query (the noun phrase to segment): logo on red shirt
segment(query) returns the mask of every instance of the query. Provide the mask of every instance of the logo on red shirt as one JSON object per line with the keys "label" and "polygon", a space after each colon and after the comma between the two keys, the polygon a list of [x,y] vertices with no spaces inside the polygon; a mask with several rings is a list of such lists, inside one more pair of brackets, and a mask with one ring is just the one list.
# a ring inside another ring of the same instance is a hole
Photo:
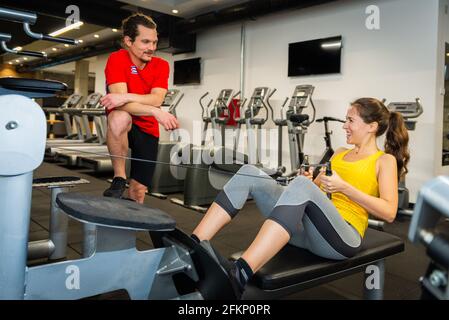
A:
{"label": "logo on red shirt", "polygon": [[131,66],[131,74],[138,74],[137,67],[135,66]]}

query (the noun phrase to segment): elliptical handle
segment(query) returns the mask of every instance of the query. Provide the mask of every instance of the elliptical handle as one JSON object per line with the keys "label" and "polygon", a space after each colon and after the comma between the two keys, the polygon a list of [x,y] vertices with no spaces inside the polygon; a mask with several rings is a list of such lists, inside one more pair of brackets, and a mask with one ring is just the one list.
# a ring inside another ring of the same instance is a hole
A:
{"label": "elliptical handle", "polygon": [[[264,119],[264,123],[266,123],[268,119],[269,115],[269,109],[271,110],[273,122],[274,122],[273,115],[273,110],[269,102],[269,99],[276,90],[277,89],[273,89],[273,91],[266,96],[268,97],[264,100],[266,100],[267,104],[261,99],[260,100],[262,104],[265,109],[266,114]],[[269,107],[267,107],[267,105],[268,103]]]}
{"label": "elliptical handle", "polygon": [[269,110],[270,108],[271,113],[271,117],[273,122],[275,122],[274,115],[274,111],[272,106],[270,102],[270,99],[272,96],[277,90],[275,87],[268,95],[266,100]]}
{"label": "elliptical handle", "polygon": [[421,103],[421,99],[418,97],[416,98],[415,99],[416,103],[418,107],[418,111],[415,117],[413,118],[419,117],[423,112],[423,108]]}
{"label": "elliptical handle", "polygon": [[176,116],[176,109],[178,105],[183,98],[184,97],[184,93],[181,94],[181,95],[173,105],[169,108],[168,112],[171,113]]}
{"label": "elliptical handle", "polygon": [[210,92],[207,92],[201,96],[199,100],[199,103],[201,107],[202,111],[202,118],[204,118],[205,107],[203,106],[202,101],[209,93]]}
{"label": "elliptical handle", "polygon": [[235,99],[239,94],[240,96],[241,91],[240,90],[232,96],[232,99]]}

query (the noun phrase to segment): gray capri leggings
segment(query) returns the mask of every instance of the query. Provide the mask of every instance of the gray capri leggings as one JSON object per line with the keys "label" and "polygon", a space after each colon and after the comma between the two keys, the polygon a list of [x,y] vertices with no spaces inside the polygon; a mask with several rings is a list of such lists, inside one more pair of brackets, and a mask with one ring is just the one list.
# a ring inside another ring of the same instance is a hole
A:
{"label": "gray capri leggings", "polygon": [[244,205],[249,195],[253,197],[258,208],[266,218],[279,223],[290,235],[290,244],[298,247],[307,249],[317,255],[328,259],[341,260],[354,256],[360,250],[362,237],[355,228],[343,219],[333,204],[319,188],[307,178],[300,176],[296,178],[287,186],[280,185],[257,167],[245,164],[227,183],[214,201],[233,218]]}

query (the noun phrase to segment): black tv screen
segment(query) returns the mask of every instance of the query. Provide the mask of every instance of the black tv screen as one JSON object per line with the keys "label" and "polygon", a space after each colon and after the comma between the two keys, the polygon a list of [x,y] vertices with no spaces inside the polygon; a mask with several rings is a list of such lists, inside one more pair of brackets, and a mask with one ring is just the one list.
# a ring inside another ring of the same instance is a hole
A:
{"label": "black tv screen", "polygon": [[291,43],[289,45],[288,73],[288,77],[295,76],[329,74],[340,73],[341,59],[342,37],[340,36],[313,40],[303,42]]}
{"label": "black tv screen", "polygon": [[193,58],[195,59],[179,60],[174,62],[174,79],[173,81],[174,85],[191,84],[199,84],[200,82],[201,58]]}

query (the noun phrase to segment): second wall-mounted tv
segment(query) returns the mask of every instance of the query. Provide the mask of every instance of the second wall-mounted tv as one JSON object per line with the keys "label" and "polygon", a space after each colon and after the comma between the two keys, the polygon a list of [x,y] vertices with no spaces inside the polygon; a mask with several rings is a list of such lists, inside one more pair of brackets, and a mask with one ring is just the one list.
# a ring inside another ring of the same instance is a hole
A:
{"label": "second wall-mounted tv", "polygon": [[316,75],[341,73],[341,60],[342,40],[342,36],[336,36],[334,37],[324,38],[301,42],[291,43],[289,45],[288,60],[288,76],[291,77],[295,76]]}
{"label": "second wall-mounted tv", "polygon": [[174,76],[173,83],[174,85],[195,84],[200,84],[201,68],[201,58],[192,58],[194,59],[179,60],[174,62]]}

